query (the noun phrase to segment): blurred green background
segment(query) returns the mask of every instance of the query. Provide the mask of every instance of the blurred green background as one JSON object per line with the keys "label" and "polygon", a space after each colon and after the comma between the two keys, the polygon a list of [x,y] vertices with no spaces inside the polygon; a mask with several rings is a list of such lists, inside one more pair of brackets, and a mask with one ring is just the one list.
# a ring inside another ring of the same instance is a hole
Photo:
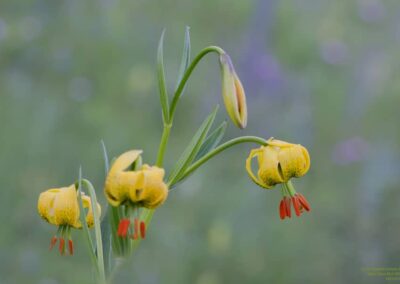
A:
{"label": "blurred green background", "polygon": [[[327,0],[281,1],[263,0],[145,1],[109,0],[93,1],[0,0],[0,188],[0,284],[27,283],[53,284],[70,283],[92,283],[90,262],[83,237],[75,231],[76,253],[75,257],[60,257],[56,251],[48,252],[49,239],[57,229],[40,220],[36,208],[38,194],[48,188],[70,184],[77,178],[78,168],[82,164],[84,175],[95,183],[101,202],[105,202],[102,192],[104,172],[100,140],[104,140],[112,157],[132,148],[143,149],[145,162],[154,163],[162,127],[156,76],[156,48],[162,29],[167,28],[165,51],[168,85],[173,89],[180,61],[185,24],[191,27],[193,55],[207,45],[219,45],[229,52],[246,89],[249,111],[249,124],[244,131],[230,125],[225,139],[241,135],[271,136],[305,145],[312,156],[312,167],[307,177],[294,181],[297,190],[305,195],[312,205],[312,212],[281,222],[278,215],[279,190],[263,191],[250,181],[244,169],[244,162],[252,145],[240,145],[211,161],[170,195],[165,205],[156,212],[147,237],[132,260],[117,273],[116,283],[184,283],[207,284],[236,283],[383,283],[385,278],[368,276],[363,269],[370,267],[398,267],[400,263],[400,193],[399,189],[400,175],[400,94],[400,2],[395,0],[331,1]],[[217,103],[222,104],[217,57],[211,54],[197,68],[177,109],[177,115],[166,158],[166,170],[170,169],[196,128]],[[228,119],[225,110],[221,107],[218,120]]]}

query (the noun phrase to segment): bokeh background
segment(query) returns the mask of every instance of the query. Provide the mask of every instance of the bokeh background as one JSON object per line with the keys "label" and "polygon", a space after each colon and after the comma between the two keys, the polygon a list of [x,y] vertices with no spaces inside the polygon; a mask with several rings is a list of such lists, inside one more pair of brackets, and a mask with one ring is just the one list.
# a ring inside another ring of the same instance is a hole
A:
{"label": "bokeh background", "polygon": [[[279,190],[263,191],[250,181],[244,169],[244,162],[252,145],[239,145],[213,160],[170,194],[167,203],[156,212],[147,238],[131,261],[117,273],[116,283],[184,283],[207,284],[238,283],[383,283],[385,278],[368,276],[363,269],[371,267],[398,267],[400,263],[400,143],[400,79],[400,2],[395,0],[307,0],[303,1],[241,0],[168,1],[88,0],[49,1],[41,0],[0,0],[0,284],[27,283],[53,284],[70,283],[92,283],[90,262],[82,236],[75,231],[76,253],[75,257],[60,257],[56,251],[48,252],[49,240],[56,229],[39,219],[36,208],[38,194],[49,187],[67,185],[75,181],[80,164],[85,176],[94,182],[103,205],[104,170],[100,140],[104,139],[111,157],[131,148],[142,148],[146,162],[154,163],[162,127],[156,76],[156,48],[162,29],[167,28],[165,51],[168,85],[173,89],[180,61],[185,24],[191,27],[193,55],[206,45],[219,45],[229,52],[246,89],[249,109],[249,122],[246,130],[238,130],[230,124],[225,139],[244,134],[278,138],[304,144],[312,155],[312,167],[307,177],[294,181],[296,188],[306,196],[312,205],[312,213],[281,222],[278,216]],[[217,103],[222,104],[217,56],[209,55],[196,70],[177,109],[177,115],[166,158],[166,170],[170,169],[202,120]],[[228,119],[222,107],[217,120]]]}

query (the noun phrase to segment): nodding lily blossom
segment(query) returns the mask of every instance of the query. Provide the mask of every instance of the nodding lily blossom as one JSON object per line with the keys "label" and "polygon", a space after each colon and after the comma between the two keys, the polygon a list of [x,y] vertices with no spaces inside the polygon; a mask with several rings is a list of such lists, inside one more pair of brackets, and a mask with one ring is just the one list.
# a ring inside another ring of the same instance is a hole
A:
{"label": "nodding lily blossom", "polygon": [[[133,150],[125,153],[118,157],[112,166],[107,177],[105,185],[105,194],[108,201],[113,207],[124,205],[135,210],[141,207],[153,209],[161,205],[166,199],[168,195],[168,188],[163,180],[165,173],[164,169],[154,166],[144,165],[135,170],[130,169],[140,157],[142,151],[138,150]],[[146,230],[146,223],[134,217],[133,224],[133,233],[130,237],[134,239],[139,238],[139,232],[141,238],[145,238]],[[127,237],[131,222],[129,218],[124,218],[120,220],[117,232],[117,235],[121,237]]]}
{"label": "nodding lily blossom", "polygon": [[236,126],[240,128],[245,128],[247,124],[247,109],[246,98],[244,90],[240,80],[236,73],[231,60],[228,54],[223,53],[219,56],[222,76],[222,93],[224,101],[225,106],[229,116]]}
{"label": "nodding lily blossom", "polygon": [[[304,196],[296,192],[290,181],[291,178],[304,176],[308,171],[310,167],[310,157],[306,148],[298,144],[293,144],[271,138],[267,141],[267,145],[251,151],[246,163],[246,169],[251,179],[258,185],[267,189],[271,189],[277,184],[282,184],[282,192],[283,198],[280,203],[279,210],[281,219],[291,216],[291,206],[292,204],[296,215],[300,216],[302,212],[311,210],[310,206]],[[251,166],[252,159],[257,157],[258,163],[258,168],[257,177],[253,172]]]}
{"label": "nodding lily blossom", "polygon": [[[70,229],[73,228],[79,229],[83,227],[80,221],[80,212],[78,202],[77,190],[74,184],[67,187],[53,188],[41,193],[38,200],[38,211],[40,216],[45,220],[51,224],[58,226],[58,230],[55,236],[52,237],[50,244],[50,250],[53,248],[59,238],[59,250],[62,255],[65,253],[65,239],[68,239],[68,249],[70,254],[73,255],[73,243],[71,238]],[[86,223],[90,229],[94,224],[94,220],[90,197],[87,196],[82,193],[81,198],[82,198],[83,208],[87,209],[88,211],[86,215]],[[101,207],[97,203],[98,211],[101,212]]]}

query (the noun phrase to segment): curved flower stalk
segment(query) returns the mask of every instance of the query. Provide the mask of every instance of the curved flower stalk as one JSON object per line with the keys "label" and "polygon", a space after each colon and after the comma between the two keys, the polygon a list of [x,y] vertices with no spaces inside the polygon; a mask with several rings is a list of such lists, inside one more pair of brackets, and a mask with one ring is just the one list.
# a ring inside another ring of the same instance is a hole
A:
{"label": "curved flower stalk", "polygon": [[[213,52],[218,54],[221,73],[221,77],[222,95],[227,113],[235,125],[240,128],[245,128],[247,124],[247,108],[245,92],[241,82],[235,70],[234,66],[228,53],[218,46],[210,46],[201,50],[184,72],[173,97],[169,113],[169,122],[172,123],[178,101],[180,98],[188,80],[197,65],[205,55]],[[167,103],[163,103],[164,99],[162,101],[162,105],[168,105]],[[158,64],[163,64],[161,59]],[[161,89],[165,89],[165,87],[160,87]],[[163,69],[163,67],[159,69]]]}
{"label": "curved flower stalk", "polygon": [[[38,211],[40,216],[49,223],[53,225],[58,226],[58,230],[55,236],[52,237],[50,245],[50,250],[54,247],[59,239],[59,250],[62,255],[65,253],[65,240],[68,239],[68,249],[71,256],[74,252],[73,240],[72,242],[70,228],[81,229],[82,225],[80,219],[80,212],[78,202],[77,190],[74,185],[67,186],[69,187],[53,188],[41,193],[38,200]],[[82,193],[81,197],[83,202],[83,207],[88,211],[85,218],[87,224],[90,229],[94,224],[94,218],[91,203],[91,198]],[[101,206],[97,203],[98,212],[101,212]]]}
{"label": "curved flower stalk", "polygon": [[[308,171],[310,167],[310,157],[306,148],[298,144],[293,144],[271,138],[267,141],[267,145],[251,151],[246,162],[246,169],[251,179],[258,185],[267,189],[271,189],[278,184],[282,184],[282,192],[283,198],[280,203],[279,208],[280,218],[284,219],[291,216],[291,204],[293,204],[296,216],[300,216],[302,212],[311,210],[310,206],[304,196],[296,192],[290,181],[291,178],[296,178],[304,176]],[[251,162],[253,158],[257,158],[258,164],[258,169],[257,176],[252,172]]]}

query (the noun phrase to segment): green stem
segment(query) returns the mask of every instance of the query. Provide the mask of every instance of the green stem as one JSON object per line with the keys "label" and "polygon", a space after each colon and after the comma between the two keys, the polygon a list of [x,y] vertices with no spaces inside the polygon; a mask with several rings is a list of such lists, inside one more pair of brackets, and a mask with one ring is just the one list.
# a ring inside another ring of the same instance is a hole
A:
{"label": "green stem", "polygon": [[185,86],[187,82],[193,71],[202,58],[207,54],[211,52],[215,52],[219,54],[225,53],[224,50],[219,47],[215,46],[210,46],[205,48],[196,56],[188,67],[183,76],[177,88],[172,101],[169,111],[169,116],[166,122],[164,116],[164,124],[162,136],[157,157],[156,166],[162,166],[167,144],[169,139],[170,133],[173,123],[174,116],[177,104],[181,96]]}
{"label": "green stem", "polygon": [[163,132],[162,135],[159,147],[159,149],[157,157],[156,165],[160,167],[162,166],[165,153],[170,133],[171,127],[172,127],[172,123],[168,124],[164,124]]}
{"label": "green stem", "polygon": [[289,181],[285,183],[285,185],[291,197],[292,197],[296,194],[296,190],[295,190],[293,185],[291,181],[289,179]]}
{"label": "green stem", "polygon": [[[228,141],[220,145],[202,157],[186,169],[185,173],[183,175],[180,179],[181,180],[188,176],[189,175],[194,171],[213,157],[217,155],[221,152],[235,145],[243,143],[256,143],[262,145],[266,145],[268,142],[264,139],[259,137],[253,136],[241,136],[243,137],[238,137]],[[172,186],[173,184],[169,185]]]}
{"label": "green stem", "polygon": [[225,53],[225,51],[219,47],[215,46],[209,46],[200,51],[200,53],[196,56],[188,67],[183,76],[174,95],[171,105],[170,110],[169,121],[172,123],[177,104],[186,84],[186,83],[191,75],[191,74],[201,59],[206,55],[211,52],[215,52],[221,55],[221,54]]}

